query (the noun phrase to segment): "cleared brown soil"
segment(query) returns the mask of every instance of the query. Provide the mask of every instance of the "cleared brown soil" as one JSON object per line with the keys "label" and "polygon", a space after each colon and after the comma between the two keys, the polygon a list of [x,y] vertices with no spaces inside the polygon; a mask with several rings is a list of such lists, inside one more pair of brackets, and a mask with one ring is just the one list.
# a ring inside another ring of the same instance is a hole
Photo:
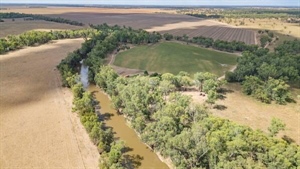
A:
{"label": "cleared brown soil", "polygon": [[78,26],[74,26],[66,24],[57,23],[53,22],[49,22],[40,20],[30,21],[25,21],[22,19],[15,19],[15,21],[13,21],[10,19],[5,19],[4,18],[5,22],[0,22],[0,37],[5,37],[9,35],[15,35],[20,34],[27,31],[34,30],[57,30],[76,29],[80,29],[83,27]]}
{"label": "cleared brown soil", "polygon": [[92,169],[97,168],[99,155],[97,149],[92,143],[80,122],[76,114],[71,112],[72,102],[72,94],[68,89],[62,88],[59,73],[56,69],[56,65],[70,52],[78,48],[83,41],[82,39],[76,39],[72,40],[63,40],[37,47],[32,47],[9,53],[5,55],[0,55],[0,154],[0,168],[6,169],[10,168],[34,168],[45,169],[49,168],[80,169]]}
{"label": "cleared brown soil", "polygon": [[[218,100],[215,105],[224,106],[223,110],[211,109],[214,115],[227,119],[231,120],[239,124],[245,125],[249,126],[254,129],[260,129],[265,132],[269,132],[267,128],[271,125],[271,120],[273,117],[281,119],[286,125],[286,130],[280,133],[278,136],[281,137],[285,135],[292,139],[298,144],[300,144],[300,99],[297,99],[297,95],[300,95],[300,90],[293,89],[293,97],[297,103],[288,103],[287,105],[267,104],[262,103],[249,96],[247,96],[241,93],[240,85],[236,84],[228,84],[226,88],[227,88],[231,91],[224,96],[227,97],[223,100]],[[187,92],[186,95],[191,95],[195,102],[202,103],[204,102],[203,97],[199,96],[199,92]]]}
{"label": "cleared brown soil", "polygon": [[63,8],[54,7],[50,8],[23,8],[17,9],[13,8],[9,10],[4,10],[1,12],[18,12],[27,13],[42,14],[54,17],[60,17],[81,22],[87,24],[94,24],[94,25],[106,23],[112,25],[129,26],[136,29],[145,29],[151,32],[156,31],[163,33],[171,33],[175,35],[182,35],[186,34],[190,37],[201,36],[210,37],[214,39],[218,39],[230,41],[236,40],[237,41],[242,41],[248,44],[255,44],[255,32],[247,29],[242,29],[212,20],[204,20],[190,16],[178,14],[174,14],[175,11],[158,9],[132,9],[98,8]]}

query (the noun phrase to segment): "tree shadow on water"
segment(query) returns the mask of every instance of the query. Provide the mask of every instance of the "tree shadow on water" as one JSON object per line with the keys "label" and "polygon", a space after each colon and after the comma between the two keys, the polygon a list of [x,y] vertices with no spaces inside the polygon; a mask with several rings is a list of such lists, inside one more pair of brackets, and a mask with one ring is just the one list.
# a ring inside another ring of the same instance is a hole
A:
{"label": "tree shadow on water", "polygon": [[142,156],[138,155],[130,155],[126,154],[125,156],[124,154],[124,158],[123,163],[126,169],[134,169],[139,167],[140,165],[141,167],[141,162],[144,158]]}
{"label": "tree shadow on water", "polygon": [[133,151],[133,148],[128,147],[124,147],[122,150],[123,154],[124,153],[128,152]]}
{"label": "tree shadow on water", "polygon": [[107,112],[103,113],[99,113],[99,118],[102,120],[110,120],[113,115],[114,117],[114,114]]}

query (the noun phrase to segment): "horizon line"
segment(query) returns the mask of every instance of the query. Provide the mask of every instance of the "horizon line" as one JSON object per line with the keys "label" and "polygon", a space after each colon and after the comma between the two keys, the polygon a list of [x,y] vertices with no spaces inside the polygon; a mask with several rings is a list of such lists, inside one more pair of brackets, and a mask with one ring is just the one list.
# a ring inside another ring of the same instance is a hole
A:
{"label": "horizon line", "polygon": [[63,3],[30,3],[32,2],[26,3],[18,3],[11,2],[7,3],[1,3],[1,5],[49,5],[56,6],[54,5],[65,6],[76,6],[80,5],[85,6],[94,6],[92,5],[99,6],[151,6],[149,7],[153,6],[172,7],[199,7],[203,6],[210,7],[232,7],[230,6],[237,7],[286,7],[299,8],[299,6],[295,7],[296,6],[286,5],[166,5],[160,4],[156,5],[144,4],[107,4],[94,4],[76,3],[69,4]]}

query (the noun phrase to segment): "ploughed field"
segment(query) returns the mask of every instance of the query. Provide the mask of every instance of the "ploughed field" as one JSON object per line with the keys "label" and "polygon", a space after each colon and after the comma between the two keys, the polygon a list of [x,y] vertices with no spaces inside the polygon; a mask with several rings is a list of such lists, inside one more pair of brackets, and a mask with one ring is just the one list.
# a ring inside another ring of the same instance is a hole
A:
{"label": "ploughed field", "polygon": [[57,17],[59,16],[73,20],[76,20],[88,24],[101,24],[106,23],[112,25],[129,26],[136,29],[144,29],[150,32],[156,31],[162,33],[169,33],[181,36],[185,34],[191,37],[199,36],[210,37],[214,39],[217,39],[229,41],[240,41],[244,42],[248,44],[255,44],[255,32],[251,30],[243,29],[238,28],[210,20],[203,20],[195,17],[183,15],[175,14],[120,14],[112,13],[108,14],[94,13],[66,13],[59,15],[52,15]]}
{"label": "ploughed field", "polygon": [[145,70],[150,71],[155,71],[161,73],[165,73],[167,72],[175,74],[179,73],[181,71],[185,71],[191,74],[198,72],[211,72],[216,74],[220,76],[224,74],[224,72],[233,68],[236,63],[237,55],[221,52],[214,51],[209,49],[201,48],[188,45],[185,45],[173,42],[164,42],[153,45],[138,46],[126,51],[120,53],[115,57],[114,65],[128,68]]}
{"label": "ploughed field", "polygon": [[15,9],[5,10],[2,12],[17,12],[38,14],[42,14],[54,17],[60,17],[88,24],[94,24],[94,25],[106,23],[112,25],[129,26],[136,29],[144,29],[150,32],[156,31],[163,33],[170,33],[181,36],[186,34],[190,37],[201,36],[210,37],[214,39],[219,39],[229,41],[241,41],[250,44],[256,44],[255,38],[256,34],[253,30],[243,29],[223,23],[211,20],[205,20],[190,16],[178,14],[170,14],[175,12],[171,10],[149,9],[137,9],[93,8],[57,8],[53,7],[43,9],[35,8]]}

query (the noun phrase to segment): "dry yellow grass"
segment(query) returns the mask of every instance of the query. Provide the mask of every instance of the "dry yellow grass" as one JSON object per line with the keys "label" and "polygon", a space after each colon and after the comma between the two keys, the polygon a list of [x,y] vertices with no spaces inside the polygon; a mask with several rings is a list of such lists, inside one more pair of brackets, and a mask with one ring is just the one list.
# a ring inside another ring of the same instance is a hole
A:
{"label": "dry yellow grass", "polygon": [[234,27],[232,26],[224,23],[213,21],[215,20],[201,20],[197,21],[192,21],[188,22],[184,21],[176,23],[172,23],[160,26],[153,27],[145,30],[149,32],[158,31],[167,31],[177,29],[189,29],[191,30],[198,29],[198,27],[203,26],[210,26],[227,27]]}
{"label": "dry yellow grass", "polygon": [[[296,100],[296,103],[288,103],[287,105],[267,104],[262,103],[249,96],[247,96],[241,93],[240,85],[236,84],[228,84],[226,88],[232,91],[226,94],[224,100],[218,100],[215,105],[223,106],[224,110],[210,109],[213,114],[222,118],[228,119],[239,124],[248,126],[254,129],[259,129],[267,133],[273,117],[281,119],[286,125],[286,130],[280,133],[277,137],[281,137],[285,135],[293,140],[298,144],[300,144],[300,99],[296,97],[300,94],[300,89],[293,89],[293,96]],[[198,91],[192,91],[190,92],[183,92],[183,94],[190,95],[195,102],[200,104],[205,103],[206,97],[200,96]]]}
{"label": "dry yellow grass", "polygon": [[27,31],[34,30],[58,30],[75,29],[79,29],[83,27],[59,23],[43,21],[41,20],[29,21],[25,21],[22,19],[15,19],[15,21],[13,21],[10,19],[3,19],[6,21],[0,23],[0,37],[5,37],[9,35],[15,35],[20,34]]}
{"label": "dry yellow grass", "polygon": [[0,56],[0,132],[0,168],[15,168],[19,169],[28,168],[37,168],[46,169],[61,168],[68,169],[72,168],[83,169],[97,169],[99,155],[96,146],[94,146],[76,114],[71,112],[72,102],[72,94],[68,89],[62,88],[59,73],[55,68],[61,59],[65,58],[68,52],[72,51],[78,48],[84,40],[81,39],[73,40],[62,40],[57,42],[36,47],[31,47]]}
{"label": "dry yellow grass", "polygon": [[295,96],[300,94],[300,90],[293,89],[293,93],[297,103],[288,103],[287,105],[267,104],[262,103],[249,96],[247,96],[241,93],[240,85],[236,84],[229,84],[228,88],[234,92],[230,93],[227,93],[225,100],[220,100],[215,104],[223,105],[227,107],[225,110],[218,110],[214,109],[212,110],[215,115],[228,119],[241,124],[249,126],[254,129],[260,129],[266,132],[269,131],[266,129],[270,126],[272,117],[281,119],[286,125],[286,130],[278,135],[281,136],[286,135],[294,140],[298,144],[300,144],[300,100]]}
{"label": "dry yellow grass", "polygon": [[[238,27],[243,28],[261,29],[263,30],[267,29],[268,30],[272,30],[279,33],[288,35],[300,38],[300,24],[294,23],[290,23],[284,22],[280,20],[273,18],[271,19],[232,19],[231,25],[238,25]],[[243,20],[245,23],[245,25],[239,25]],[[222,22],[225,22],[223,18]]]}

